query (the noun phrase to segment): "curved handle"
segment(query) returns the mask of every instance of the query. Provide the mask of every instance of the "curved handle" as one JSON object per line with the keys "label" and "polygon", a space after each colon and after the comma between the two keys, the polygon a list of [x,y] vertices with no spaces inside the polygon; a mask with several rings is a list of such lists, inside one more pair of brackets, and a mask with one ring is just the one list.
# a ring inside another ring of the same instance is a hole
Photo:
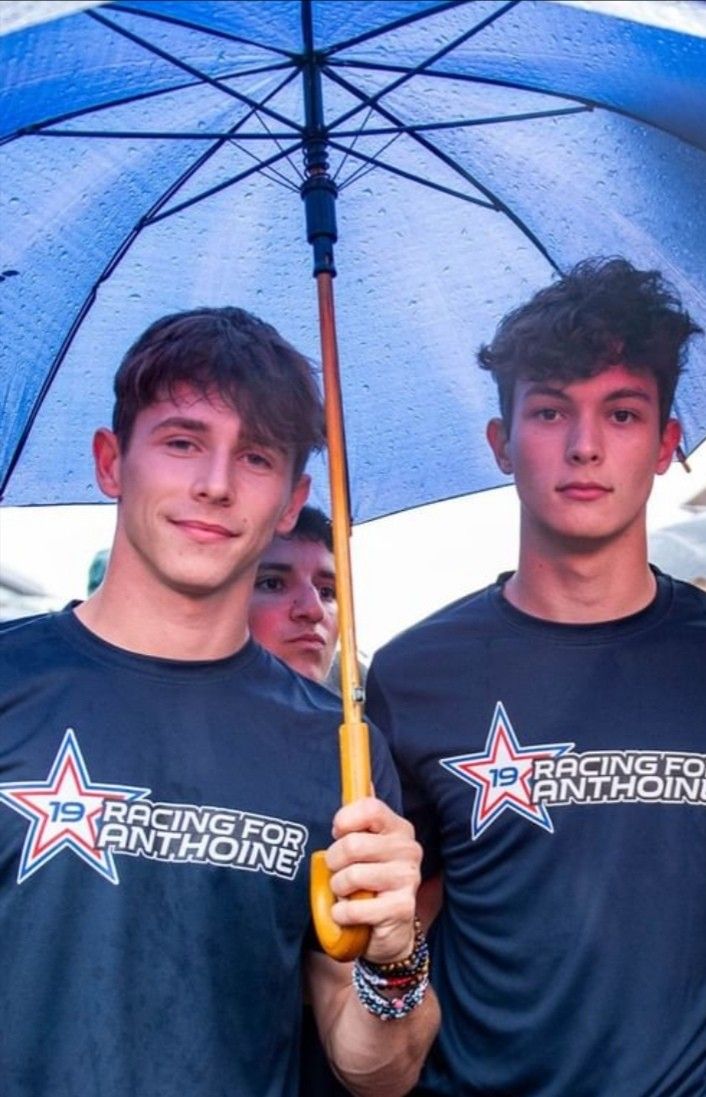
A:
{"label": "curved handle", "polygon": [[[370,935],[370,929],[367,925],[341,926],[331,916],[331,906],[336,901],[330,886],[330,873],[325,861],[325,854],[322,850],[313,853],[311,858],[310,899],[313,920],[318,938],[325,952],[334,959],[340,961],[351,961],[366,951]],[[370,893],[360,892],[355,894],[355,898],[368,898]]]}
{"label": "curved handle", "polygon": [[[324,852],[319,851],[312,854],[310,884],[310,901],[314,925],[320,942],[327,954],[340,961],[352,960],[366,951],[370,935],[370,927],[365,925],[341,927],[331,916],[331,907],[336,900],[330,886],[330,873],[326,864]],[[339,729],[342,790],[342,803],[347,804],[369,795],[371,791],[371,769],[368,726],[362,720],[342,724]],[[370,892],[356,892],[354,898],[371,898]]]}

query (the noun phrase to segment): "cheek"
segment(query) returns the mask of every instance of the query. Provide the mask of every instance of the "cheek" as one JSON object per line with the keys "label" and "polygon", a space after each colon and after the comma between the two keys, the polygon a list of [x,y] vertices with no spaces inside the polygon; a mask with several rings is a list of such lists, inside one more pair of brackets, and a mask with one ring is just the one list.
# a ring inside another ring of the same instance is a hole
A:
{"label": "cheek", "polygon": [[277,639],[286,623],[287,617],[287,606],[285,600],[264,600],[258,604],[254,599],[250,606],[249,619],[250,627],[257,640],[265,645]]}
{"label": "cheek", "polygon": [[338,639],[338,616],[337,607],[327,611],[325,621],[326,629],[330,644],[334,647]]}
{"label": "cheek", "polygon": [[269,614],[267,607],[253,599],[250,605],[249,616],[249,621],[250,627],[258,640],[261,636],[266,636],[270,629]]}

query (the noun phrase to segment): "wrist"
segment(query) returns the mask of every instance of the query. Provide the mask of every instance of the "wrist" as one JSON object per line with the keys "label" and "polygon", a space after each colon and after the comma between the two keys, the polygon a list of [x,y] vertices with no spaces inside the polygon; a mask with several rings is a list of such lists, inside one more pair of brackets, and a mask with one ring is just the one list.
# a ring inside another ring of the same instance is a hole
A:
{"label": "wrist", "polygon": [[421,1003],[429,983],[429,950],[419,920],[415,918],[413,948],[401,959],[380,963],[361,957],[355,962],[353,972],[353,985],[358,999],[367,1010],[383,1020],[398,1019],[407,1015]]}

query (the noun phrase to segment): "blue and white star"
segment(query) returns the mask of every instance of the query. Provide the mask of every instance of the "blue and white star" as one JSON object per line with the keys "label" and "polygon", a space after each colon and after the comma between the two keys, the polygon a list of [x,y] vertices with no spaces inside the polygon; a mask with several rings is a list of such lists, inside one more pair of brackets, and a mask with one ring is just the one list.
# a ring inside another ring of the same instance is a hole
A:
{"label": "blue and white star", "polygon": [[553,825],[545,806],[532,800],[532,781],[534,760],[557,757],[574,748],[574,743],[558,743],[525,747],[521,747],[502,703],[497,702],[484,750],[480,753],[460,755],[440,760],[440,764],[461,779],[471,784],[477,790],[471,821],[471,836],[474,841],[506,810],[511,810],[546,830],[553,833]]}
{"label": "blue and white star", "polygon": [[63,850],[70,850],[114,885],[119,883],[112,852],[96,848],[97,833],[105,800],[132,801],[149,795],[149,789],[92,782],[73,729],[67,729],[47,779],[43,781],[0,784],[0,800],[30,821],[21,856],[17,880],[21,884]]}

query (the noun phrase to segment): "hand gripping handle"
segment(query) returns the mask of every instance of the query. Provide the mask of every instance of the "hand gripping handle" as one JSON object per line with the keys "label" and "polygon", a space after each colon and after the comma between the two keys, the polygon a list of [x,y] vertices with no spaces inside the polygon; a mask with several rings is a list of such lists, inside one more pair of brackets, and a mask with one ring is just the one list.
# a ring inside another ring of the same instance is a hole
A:
{"label": "hand gripping handle", "polygon": [[[351,961],[366,950],[370,935],[370,927],[366,925],[341,926],[332,918],[331,907],[336,900],[330,886],[330,872],[325,861],[325,852],[314,852],[311,860],[310,897],[313,921],[320,943],[327,954],[338,961]],[[339,729],[342,789],[342,803],[347,804],[371,794],[371,769],[368,726],[363,722],[342,723]],[[372,894],[368,892],[356,892],[352,898],[369,898]]]}

